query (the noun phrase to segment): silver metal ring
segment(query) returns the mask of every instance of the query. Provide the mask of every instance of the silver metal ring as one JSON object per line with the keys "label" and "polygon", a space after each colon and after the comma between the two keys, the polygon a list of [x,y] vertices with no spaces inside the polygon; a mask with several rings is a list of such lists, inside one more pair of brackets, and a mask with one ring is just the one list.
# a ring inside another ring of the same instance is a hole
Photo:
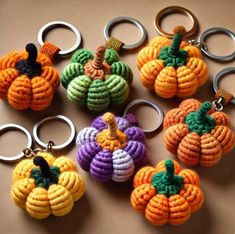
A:
{"label": "silver metal ring", "polygon": [[80,46],[81,40],[81,35],[79,30],[73,25],[69,23],[62,21],[53,21],[46,24],[39,30],[38,35],[38,41],[41,46],[44,44],[44,39],[46,31],[47,32],[51,29],[59,27],[67,28],[73,32],[75,34],[76,38],[76,42],[70,49],[64,50],[60,50],[58,54],[62,56],[65,55],[67,55],[75,51]]}
{"label": "silver metal ring", "polygon": [[[210,28],[205,31],[200,35],[199,42],[203,44],[205,44],[205,41],[208,36],[215,34],[221,33],[227,35],[235,42],[235,33],[225,28],[220,27],[216,27],[214,28]],[[216,61],[223,62],[231,61],[231,60],[235,59],[235,51],[230,54],[225,56],[221,56],[215,55],[208,51],[207,47],[202,47],[201,49],[204,54],[210,58]]]}
{"label": "silver metal ring", "polygon": [[[219,82],[224,76],[228,74],[235,73],[235,67],[230,67],[223,69],[216,74],[213,80],[213,87],[215,94],[219,89]],[[233,98],[230,102],[235,105],[235,98]]]}
{"label": "silver metal ring", "polygon": [[[2,133],[9,130],[14,129],[18,130],[24,133],[27,137],[28,142],[27,143],[27,148],[31,148],[32,146],[32,139],[31,135],[28,131],[28,130],[21,126],[17,124],[13,124],[9,123],[11,124],[5,124],[1,126],[0,127],[0,135],[2,135]],[[24,153],[22,152],[18,154],[18,155],[10,157],[0,155],[0,160],[6,161],[11,162],[9,161],[14,161],[19,160],[19,159],[24,157]]]}
{"label": "silver metal ring", "polygon": [[38,136],[38,131],[41,126],[46,122],[53,120],[61,120],[69,125],[70,129],[71,129],[71,133],[68,139],[65,143],[58,145],[52,146],[53,150],[59,150],[63,149],[69,145],[73,140],[75,136],[75,127],[71,120],[66,117],[62,115],[58,115],[54,116],[48,117],[36,123],[33,128],[33,136],[35,140],[41,147],[46,148],[48,144],[49,143],[46,143],[42,142]]}
{"label": "silver metal ring", "polygon": [[134,106],[142,104],[147,104],[149,106],[153,107],[157,112],[159,116],[159,121],[154,128],[150,129],[143,129],[143,132],[147,133],[151,133],[155,131],[162,125],[163,119],[163,113],[160,107],[157,105],[147,100],[143,99],[135,99],[126,106],[123,113],[124,116],[127,115],[128,111]]}
{"label": "silver metal ring", "polygon": [[147,33],[145,27],[137,20],[133,18],[122,16],[120,17],[118,17],[111,20],[105,25],[104,32],[104,36],[107,41],[110,39],[110,29],[115,25],[120,23],[127,22],[132,24],[136,26],[141,32],[141,39],[137,42],[133,44],[129,45],[125,45],[125,44],[121,47],[124,49],[133,49],[138,47],[143,44],[147,37]]}

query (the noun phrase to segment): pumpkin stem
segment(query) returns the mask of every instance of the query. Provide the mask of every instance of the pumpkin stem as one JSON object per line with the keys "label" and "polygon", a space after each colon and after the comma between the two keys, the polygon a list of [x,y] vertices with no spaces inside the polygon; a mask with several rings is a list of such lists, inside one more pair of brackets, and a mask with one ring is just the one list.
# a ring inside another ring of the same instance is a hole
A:
{"label": "pumpkin stem", "polygon": [[175,170],[174,168],[174,164],[172,160],[165,160],[164,164],[165,162],[166,171],[164,177],[169,184],[171,183],[174,175]]}
{"label": "pumpkin stem", "polygon": [[215,125],[215,121],[211,116],[207,114],[212,108],[213,107],[211,103],[209,102],[203,102],[198,110],[199,111],[189,113],[186,117],[185,122],[188,126],[191,132],[195,132],[199,134],[200,135],[204,133],[208,133],[213,129]]}
{"label": "pumpkin stem", "polygon": [[33,66],[35,63],[36,65],[37,53],[38,55],[37,50],[37,49],[35,45],[32,43],[30,43],[26,45],[26,51],[28,52],[28,56],[27,61]]}
{"label": "pumpkin stem", "polygon": [[178,26],[174,28],[173,33],[174,31],[174,36],[172,42],[170,46],[166,46],[162,48],[160,52],[158,57],[159,59],[164,61],[166,67],[167,66],[171,66],[175,68],[177,68],[185,64],[189,56],[187,51],[180,48],[184,35],[186,32],[185,28],[182,26]]}
{"label": "pumpkin stem", "polygon": [[152,180],[152,186],[156,189],[159,194],[163,194],[168,197],[172,195],[179,194],[180,191],[184,183],[183,181],[183,177],[173,174],[175,173],[174,164],[172,160],[165,160],[164,163],[165,163],[166,171],[164,172],[159,172],[153,175]]}
{"label": "pumpkin stem", "polygon": [[197,112],[200,117],[204,118],[207,116],[208,110],[209,112],[212,108],[212,103],[208,102],[204,102],[200,107]]}
{"label": "pumpkin stem", "polygon": [[33,159],[33,163],[37,166],[39,166],[41,171],[42,175],[46,177],[50,177],[51,175],[50,167],[46,160],[42,157],[41,156],[37,156]]}
{"label": "pumpkin stem", "polygon": [[21,60],[17,61],[15,67],[19,72],[21,74],[27,75],[30,78],[32,78],[36,76],[40,76],[42,72],[42,67],[41,63],[37,62],[37,55],[38,55],[36,46],[34,44],[30,43],[26,45],[26,50],[28,53],[28,58],[24,60]]}
{"label": "pumpkin stem", "polygon": [[85,64],[84,69],[84,73],[88,76],[93,79],[98,79],[103,80],[105,77],[105,75],[110,74],[111,67],[106,63],[104,63],[105,55],[106,48],[103,46],[99,46],[96,51],[94,59]]}
{"label": "pumpkin stem", "polygon": [[173,31],[174,32],[174,36],[170,47],[169,46],[169,51],[172,55],[176,55],[179,54],[181,42],[182,42],[184,35],[186,32],[185,28],[182,26],[176,26]]}
{"label": "pumpkin stem", "polygon": [[103,64],[106,48],[103,46],[99,46],[96,50],[95,56],[93,60],[93,67],[98,70],[99,68],[100,70],[103,66]]}
{"label": "pumpkin stem", "polygon": [[109,139],[115,139],[117,136],[117,125],[115,117],[112,113],[108,112],[103,115],[103,119],[108,126],[109,133],[108,136]]}

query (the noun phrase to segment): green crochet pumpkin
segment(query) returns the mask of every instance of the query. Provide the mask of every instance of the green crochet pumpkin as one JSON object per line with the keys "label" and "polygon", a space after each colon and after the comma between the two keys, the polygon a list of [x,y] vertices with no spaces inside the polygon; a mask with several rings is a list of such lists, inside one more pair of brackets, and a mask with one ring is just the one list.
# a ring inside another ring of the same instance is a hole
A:
{"label": "green crochet pumpkin", "polygon": [[99,46],[94,56],[88,49],[81,49],[75,52],[71,59],[72,63],[66,66],[62,75],[62,84],[67,90],[67,98],[80,107],[86,107],[92,111],[101,111],[107,109],[112,104],[118,105],[124,102],[127,98],[129,94],[129,86],[132,82],[133,76],[132,72],[128,65],[120,61],[118,54],[114,49],[107,49],[103,46]]}

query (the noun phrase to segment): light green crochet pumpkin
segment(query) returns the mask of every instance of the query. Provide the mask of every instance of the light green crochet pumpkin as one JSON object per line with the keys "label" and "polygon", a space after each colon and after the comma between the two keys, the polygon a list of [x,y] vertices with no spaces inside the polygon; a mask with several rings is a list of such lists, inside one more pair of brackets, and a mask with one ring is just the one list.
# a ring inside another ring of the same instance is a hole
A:
{"label": "light green crochet pumpkin", "polygon": [[132,82],[133,76],[132,72],[128,65],[120,61],[118,54],[114,49],[107,49],[103,46],[99,46],[94,56],[88,49],[81,49],[75,52],[72,58],[72,63],[66,66],[62,75],[62,84],[67,90],[67,98],[80,107],[86,107],[92,111],[101,111],[107,109],[112,104],[118,105],[123,103],[127,98],[129,94],[129,86]]}

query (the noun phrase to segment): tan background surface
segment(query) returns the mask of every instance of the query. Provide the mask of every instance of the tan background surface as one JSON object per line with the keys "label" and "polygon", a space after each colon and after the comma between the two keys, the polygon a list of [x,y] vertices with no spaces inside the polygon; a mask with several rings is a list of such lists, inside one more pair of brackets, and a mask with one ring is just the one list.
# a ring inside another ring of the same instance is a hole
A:
{"label": "tan background surface", "polygon": [[[231,234],[235,233],[235,189],[234,150],[216,166],[209,169],[196,167],[195,170],[199,172],[203,191],[205,192],[206,200],[202,209],[191,217],[186,224],[176,227],[168,225],[163,227],[154,227],[132,209],[129,202],[129,198],[132,188],[131,182],[122,184],[109,183],[103,184],[97,182],[81,170],[80,171],[86,183],[86,194],[76,205],[70,214],[62,218],[51,217],[42,221],[35,220],[29,217],[24,211],[13,205],[10,199],[9,193],[11,185],[11,175],[15,164],[8,164],[0,163],[0,210],[1,214],[0,223],[0,233],[31,233],[87,233],[91,234],[118,233],[134,233],[138,234],[157,233],[166,234],[170,233]],[[52,20],[64,20],[77,26],[82,34],[84,47],[94,50],[97,45],[104,42],[103,33],[104,25],[112,18],[124,15],[136,18],[144,24],[150,39],[158,35],[153,26],[153,20],[157,12],[163,8],[173,4],[183,6],[193,11],[199,21],[201,32],[209,27],[218,26],[226,27],[235,32],[234,16],[235,8],[234,0],[216,1],[205,1],[201,0],[193,1],[155,1],[151,0],[139,1],[130,0],[112,1],[108,0],[98,1],[69,0],[63,1],[53,0],[41,1],[19,0],[1,0],[0,11],[0,26],[1,30],[0,43],[0,55],[4,55],[12,50],[22,50],[27,42],[37,43],[37,33],[41,26]],[[50,108],[42,112],[24,111],[17,111],[11,108],[4,102],[0,101],[0,124],[11,122],[21,124],[31,131],[34,123],[42,118],[55,114],[63,114],[69,117],[75,124],[78,131],[89,124],[95,115],[83,110],[79,110],[76,106],[67,100],[65,90],[61,86]],[[149,99],[159,104],[165,112],[178,104],[180,100],[164,100],[156,97],[143,87],[140,83],[135,63],[136,53],[122,53],[121,58],[133,68],[135,78],[131,90],[130,100],[138,97]],[[164,149],[162,142],[163,131],[147,136],[148,155],[151,164],[155,165],[159,160],[174,157]],[[13,155],[24,147],[25,139],[22,134],[15,132],[9,132],[0,137],[0,153],[7,155]],[[44,141],[53,140],[57,143],[62,143],[69,134],[68,128],[62,124],[56,123],[47,124],[40,133]],[[230,63],[222,64],[207,60],[209,66],[210,80],[195,96],[203,100],[213,100],[212,77],[222,68],[228,66],[235,66],[235,61]],[[214,52],[225,54],[234,49],[234,44],[224,35],[209,39],[209,48]],[[64,48],[71,46],[75,40],[69,31],[57,29],[50,33],[47,39]],[[127,42],[134,42],[139,36],[138,31],[132,26],[127,24],[115,27],[112,34]],[[145,126],[154,124],[154,112],[145,107],[137,109],[141,124]],[[176,23],[183,23],[190,29],[191,22],[183,16],[174,16],[165,19],[163,23],[164,28],[170,30]],[[231,75],[225,78],[221,85],[235,94],[235,77]],[[69,63],[69,58],[57,60],[55,65],[61,73],[64,66]],[[235,113],[234,106],[229,105],[224,111],[232,116],[233,127],[235,127]],[[65,153],[75,159],[76,149],[74,144]],[[122,107],[114,112],[121,114]]]}

